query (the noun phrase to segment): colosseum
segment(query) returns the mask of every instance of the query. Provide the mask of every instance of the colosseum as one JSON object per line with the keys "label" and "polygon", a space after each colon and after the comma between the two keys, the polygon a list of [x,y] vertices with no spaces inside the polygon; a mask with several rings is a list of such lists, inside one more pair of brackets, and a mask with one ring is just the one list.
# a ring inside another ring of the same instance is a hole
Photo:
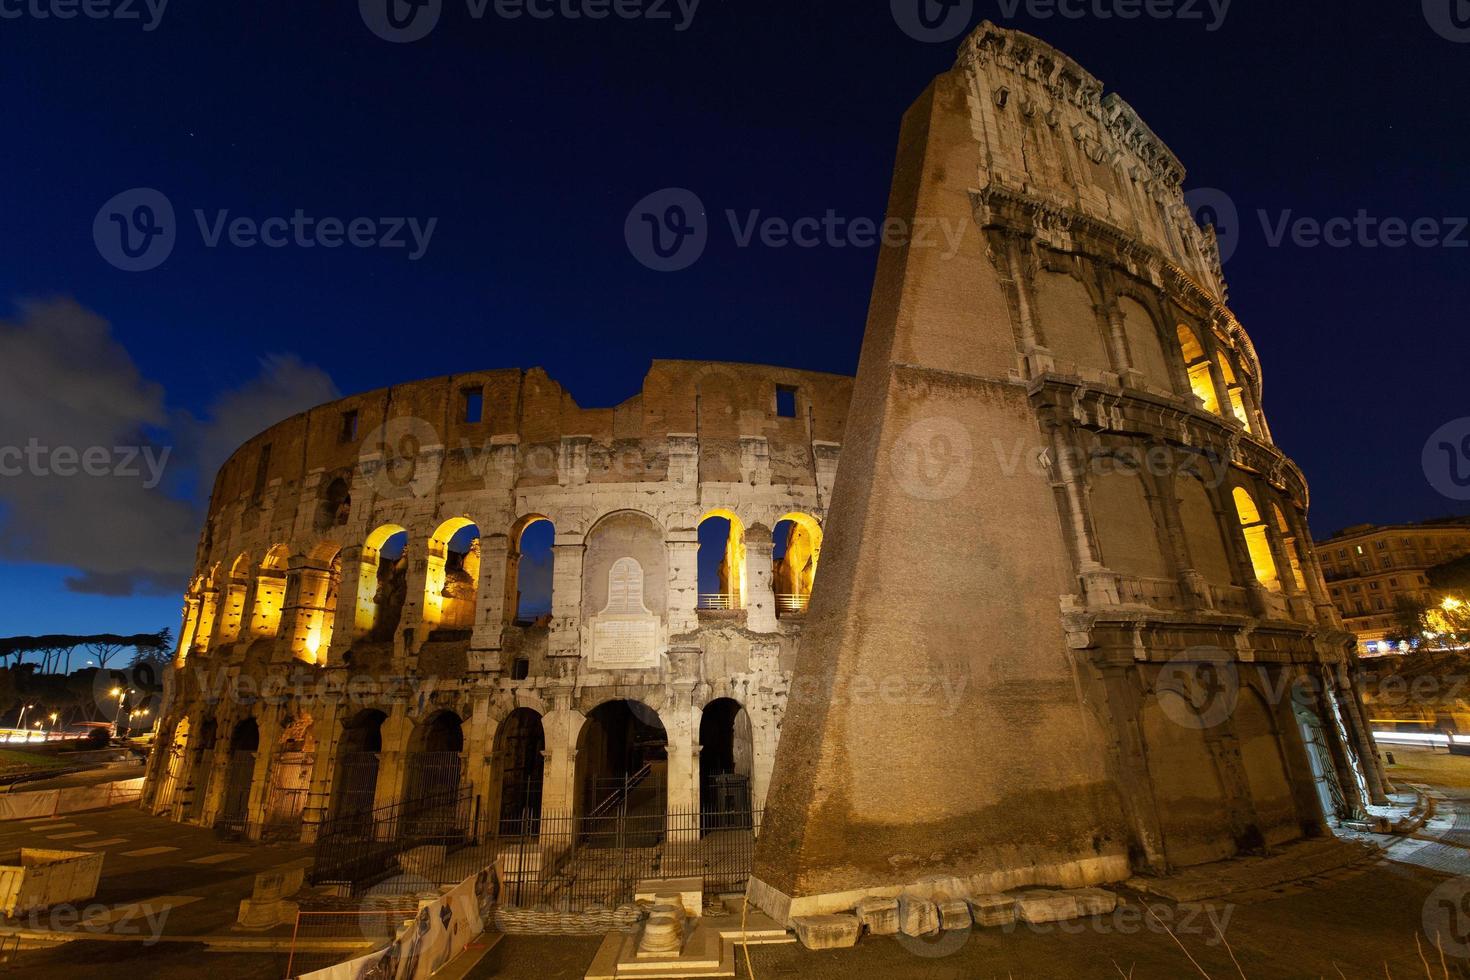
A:
{"label": "colosseum", "polygon": [[[1322,834],[1384,799],[1385,781],[1350,672],[1354,648],[1326,593],[1307,527],[1308,485],[1270,436],[1257,351],[1229,307],[1214,230],[1196,225],[1182,195],[1183,166],[1132,109],[1072,60],[1037,39],[984,23],[903,120],[889,216],[917,233],[881,249],[858,378],[715,362],[655,361],[638,396],[612,409],[583,409],[542,370],[465,373],[354,396],[282,422],[240,447],[216,478],[144,806],[245,838],[422,843],[407,827],[447,808],[458,840],[517,840],[511,871],[541,882],[578,873],[567,854],[599,840],[576,821],[636,820],[646,876],[674,874],[707,837],[755,837],[728,881],[782,921],[942,879],[989,892],[1028,884],[1077,886],[1161,873]],[[941,220],[967,230],[956,255],[927,246],[918,229]]]}

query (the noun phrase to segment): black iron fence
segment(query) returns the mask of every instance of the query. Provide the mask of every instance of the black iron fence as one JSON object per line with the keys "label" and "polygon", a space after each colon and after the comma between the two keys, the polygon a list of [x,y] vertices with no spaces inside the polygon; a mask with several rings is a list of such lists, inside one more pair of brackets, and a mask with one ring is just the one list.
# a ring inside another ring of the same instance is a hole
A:
{"label": "black iron fence", "polygon": [[314,885],[334,885],[353,897],[372,890],[383,894],[404,894],[430,890],[456,883],[494,861],[483,837],[479,798],[463,789],[408,800],[380,809],[342,814],[322,824],[319,830],[309,881]]}
{"label": "black iron fence", "polygon": [[648,879],[702,877],[707,895],[743,891],[749,878],[761,813],[757,810],[720,814],[714,821],[710,810],[689,809],[655,813],[610,812],[593,816],[545,811],[525,814],[519,821],[500,821],[500,834],[493,840],[493,860],[499,860],[505,887],[500,901],[507,907],[531,907],[540,905],[581,910],[592,904],[612,906],[632,901],[638,882]]}

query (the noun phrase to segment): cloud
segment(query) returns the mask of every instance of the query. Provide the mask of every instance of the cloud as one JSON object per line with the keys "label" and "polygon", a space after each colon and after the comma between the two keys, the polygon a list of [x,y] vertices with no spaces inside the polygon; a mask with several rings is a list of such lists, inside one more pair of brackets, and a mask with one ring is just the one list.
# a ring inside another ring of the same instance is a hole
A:
{"label": "cloud", "polygon": [[73,568],[65,584],[71,591],[112,596],[180,593],[191,570],[202,519],[200,503],[180,494],[180,488],[198,481],[207,490],[217,467],[236,445],[273,423],[336,395],[327,375],[289,355],[263,359],[260,376],[217,397],[203,421],[168,409],[164,387],[143,377],[105,320],[70,299],[20,304],[16,318],[0,321],[0,391],[5,391],[6,411],[0,435],[0,559]]}

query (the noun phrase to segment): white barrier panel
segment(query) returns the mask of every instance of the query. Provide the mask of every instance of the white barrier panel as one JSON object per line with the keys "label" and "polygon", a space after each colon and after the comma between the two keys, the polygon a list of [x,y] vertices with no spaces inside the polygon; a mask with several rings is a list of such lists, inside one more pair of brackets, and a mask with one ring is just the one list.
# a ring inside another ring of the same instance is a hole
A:
{"label": "white barrier panel", "polygon": [[130,779],[57,789],[5,794],[0,794],[0,821],[37,818],[102,808],[118,804],[136,801],[140,796],[144,781],[143,776]]}
{"label": "white barrier panel", "polygon": [[416,917],[403,925],[393,943],[384,949],[325,969],[301,975],[300,980],[354,980],[366,976],[396,980],[426,980],[465,950],[469,942],[481,933],[490,917],[498,894],[498,875],[492,866],[467,879],[436,900],[422,905]]}

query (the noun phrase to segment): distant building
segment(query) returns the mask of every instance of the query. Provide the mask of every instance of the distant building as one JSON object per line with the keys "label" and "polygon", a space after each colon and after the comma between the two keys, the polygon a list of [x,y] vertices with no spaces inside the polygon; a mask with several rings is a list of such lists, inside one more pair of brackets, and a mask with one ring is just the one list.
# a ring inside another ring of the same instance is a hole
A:
{"label": "distant building", "polygon": [[1344,625],[1358,637],[1361,652],[1370,655],[1391,652],[1387,638],[1398,624],[1396,608],[1399,599],[1427,603],[1431,601],[1427,570],[1470,553],[1470,518],[1446,518],[1422,523],[1385,525],[1354,525],[1315,545],[1332,600],[1344,620]]}

